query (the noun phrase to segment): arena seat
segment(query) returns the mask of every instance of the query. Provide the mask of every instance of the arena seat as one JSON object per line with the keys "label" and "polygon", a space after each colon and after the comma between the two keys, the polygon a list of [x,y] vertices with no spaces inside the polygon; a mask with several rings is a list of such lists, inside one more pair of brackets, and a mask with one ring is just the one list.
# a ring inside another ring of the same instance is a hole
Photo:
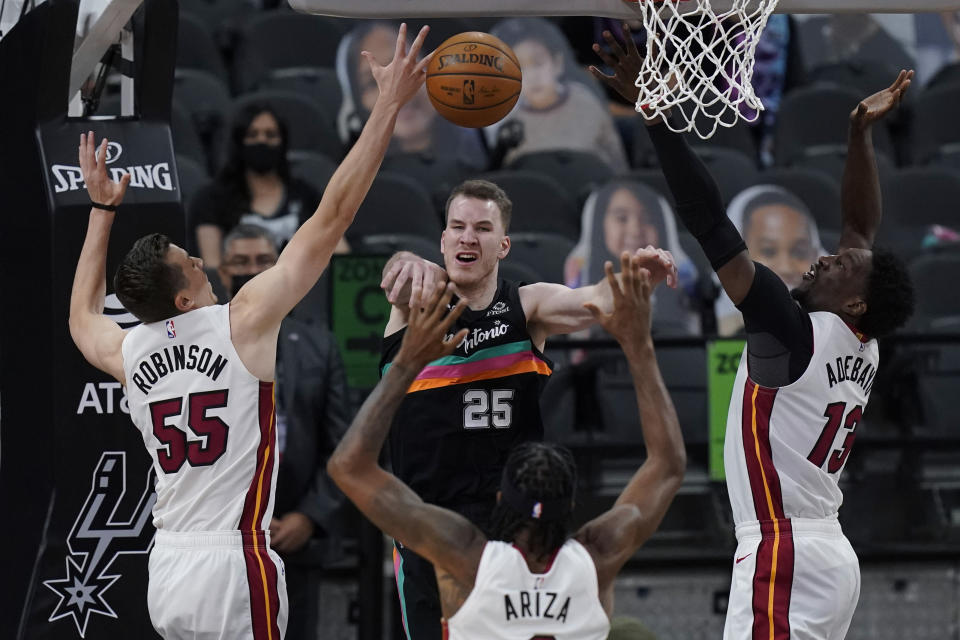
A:
{"label": "arena seat", "polygon": [[240,93],[252,90],[273,71],[293,67],[334,67],[338,45],[346,30],[346,21],[320,16],[315,16],[285,11],[270,11],[253,15],[243,24],[239,33],[233,68],[235,86]]}
{"label": "arena seat", "polygon": [[227,87],[223,80],[206,71],[195,69],[177,69],[174,81],[174,99],[189,115],[207,155],[211,162],[209,169],[215,169],[222,159],[227,133],[227,121],[231,108],[231,98]]}
{"label": "arena seat", "polygon": [[545,282],[564,283],[564,263],[576,244],[562,235],[551,233],[523,232],[515,232],[510,234],[511,244],[510,252],[505,260],[505,264],[516,262],[530,267],[542,274]]}
{"label": "arena seat", "polygon": [[513,159],[507,168],[508,170],[531,171],[546,175],[556,180],[578,206],[582,206],[590,192],[597,186],[604,183],[614,176],[614,171],[593,153],[565,150],[553,150],[521,154]]}
{"label": "arena seat", "polygon": [[442,230],[439,218],[425,189],[413,180],[405,176],[381,171],[374,180],[371,187],[346,235],[349,242],[354,245],[362,237],[380,234],[407,234],[416,235],[439,243]]}
{"label": "arena seat", "polygon": [[480,177],[495,183],[503,189],[513,202],[513,214],[511,224],[511,231],[546,232],[558,233],[572,240],[578,239],[580,234],[580,214],[573,200],[565,189],[553,178],[533,171],[506,170],[484,174]]}
{"label": "arena seat", "polygon": [[335,70],[321,67],[287,67],[270,71],[268,75],[258,83],[258,90],[277,90],[295,93],[303,96],[314,102],[330,120],[335,122],[341,109],[343,98],[342,89]]}
{"label": "arena seat", "polygon": [[209,28],[203,21],[189,13],[180,12],[177,40],[178,44],[177,50],[176,69],[195,69],[205,71],[212,74],[226,83],[228,80],[226,68],[220,51]]}
{"label": "arena seat", "polygon": [[287,154],[292,175],[310,184],[316,191],[322,195],[328,182],[337,168],[337,164],[332,160],[321,154],[304,151],[292,151]]}
{"label": "arena seat", "polygon": [[[803,87],[790,92],[782,100],[774,136],[774,152],[776,164],[782,166],[790,165],[801,155],[817,155],[821,153],[833,153],[846,148],[849,122],[849,115],[863,97],[857,89],[826,84]],[[874,143],[876,148],[888,154],[894,153],[888,130],[883,126],[874,127]]]}
{"label": "arena seat", "polygon": [[920,164],[935,163],[945,154],[955,153],[960,147],[960,126],[955,115],[960,98],[960,84],[947,83],[922,91],[915,101],[912,136],[912,154],[914,162]]}
{"label": "arena seat", "polygon": [[782,187],[797,196],[807,205],[819,228],[839,229],[841,222],[841,194],[839,184],[823,173],[809,169],[793,167],[773,169],[761,174],[759,180],[763,183],[772,184]]}

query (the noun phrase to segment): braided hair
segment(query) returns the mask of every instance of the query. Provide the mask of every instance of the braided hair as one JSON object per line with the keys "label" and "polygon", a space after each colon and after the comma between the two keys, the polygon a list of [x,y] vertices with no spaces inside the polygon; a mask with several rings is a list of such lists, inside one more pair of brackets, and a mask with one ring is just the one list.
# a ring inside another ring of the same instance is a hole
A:
{"label": "braided hair", "polygon": [[563,545],[569,537],[572,529],[572,505],[576,488],[576,464],[570,451],[560,445],[532,442],[527,442],[513,449],[508,457],[503,473],[503,485],[510,485],[537,504],[550,502],[562,505],[560,513],[541,518],[528,511],[523,513],[504,499],[498,500],[490,519],[489,535],[491,539],[511,542],[522,529],[528,529],[530,550],[537,558],[544,559]]}

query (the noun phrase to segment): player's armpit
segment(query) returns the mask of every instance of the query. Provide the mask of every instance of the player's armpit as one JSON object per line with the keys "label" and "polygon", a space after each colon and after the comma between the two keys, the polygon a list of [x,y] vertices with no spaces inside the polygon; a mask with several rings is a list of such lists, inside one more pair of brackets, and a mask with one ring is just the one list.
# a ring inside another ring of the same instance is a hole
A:
{"label": "player's armpit", "polygon": [[70,316],[69,325],[72,339],[87,361],[96,368],[110,375],[125,386],[125,376],[123,368],[122,343],[127,331],[122,329],[113,321],[101,314],[85,313]]}

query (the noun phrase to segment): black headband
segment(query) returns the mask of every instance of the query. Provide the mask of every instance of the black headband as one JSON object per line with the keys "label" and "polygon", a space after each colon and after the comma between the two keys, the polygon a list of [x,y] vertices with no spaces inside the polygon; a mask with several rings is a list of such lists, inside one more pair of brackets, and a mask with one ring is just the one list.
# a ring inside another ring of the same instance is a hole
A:
{"label": "black headband", "polygon": [[546,499],[540,499],[526,495],[510,481],[508,473],[504,473],[501,480],[501,498],[504,503],[516,512],[529,518],[545,521],[555,521],[564,519],[570,514],[572,507],[572,497],[565,497]]}

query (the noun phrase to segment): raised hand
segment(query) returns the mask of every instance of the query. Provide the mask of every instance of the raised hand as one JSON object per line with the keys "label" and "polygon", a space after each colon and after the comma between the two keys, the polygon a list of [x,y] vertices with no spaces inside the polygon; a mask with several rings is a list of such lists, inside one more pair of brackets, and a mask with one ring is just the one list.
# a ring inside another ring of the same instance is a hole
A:
{"label": "raised hand", "polygon": [[401,347],[393,363],[412,367],[417,370],[421,369],[430,362],[451,354],[467,334],[468,330],[463,329],[453,336],[447,336],[448,330],[467,306],[466,300],[462,299],[448,313],[448,307],[453,295],[453,287],[449,284],[445,285],[438,283],[430,294],[424,297],[420,307],[411,308],[405,333]]}
{"label": "raised hand", "polygon": [[609,46],[610,52],[604,51],[600,44],[594,43],[592,47],[594,52],[603,60],[604,64],[614,70],[614,75],[603,74],[596,66],[590,66],[589,70],[593,76],[616,91],[625,99],[632,103],[636,103],[638,99],[640,90],[635,84],[641,72],[643,63],[643,57],[639,52],[633,39],[631,31],[627,23],[623,22],[621,27],[626,49],[619,43],[610,31],[603,31],[602,36]]}
{"label": "raised hand", "polygon": [[640,259],[640,267],[649,271],[649,279],[651,287],[655,287],[660,282],[665,280],[667,285],[672,288],[678,288],[678,276],[676,262],[671,252],[648,245],[647,247],[637,249],[634,256]]}
{"label": "raised hand", "polygon": [[94,134],[91,130],[88,134],[81,134],[79,149],[79,163],[89,196],[92,202],[114,206],[119,205],[123,198],[131,177],[129,173],[124,173],[120,182],[113,181],[109,176],[106,169],[106,160],[108,139],[104,138],[97,149]]}
{"label": "raised hand", "polygon": [[852,126],[861,129],[867,128],[884,117],[891,111],[899,106],[904,95],[912,83],[914,71],[901,70],[897,78],[891,86],[868,97],[859,103],[850,116]]}
{"label": "raised hand", "polygon": [[380,98],[393,102],[400,106],[408,102],[425,82],[425,70],[435,52],[431,52],[418,61],[418,57],[429,28],[425,26],[421,29],[409,50],[406,49],[407,27],[404,22],[399,29],[394,56],[390,63],[385,66],[378,64],[371,52],[361,50],[361,54],[367,60],[380,92]]}
{"label": "raised hand", "polygon": [[613,311],[609,314],[604,312],[594,303],[588,302],[583,305],[607,332],[614,336],[625,349],[639,345],[650,339],[651,311],[650,299],[652,288],[649,271],[641,266],[642,258],[624,251],[621,255],[621,282],[617,281],[611,261],[605,263],[606,278],[612,294],[613,302]]}

